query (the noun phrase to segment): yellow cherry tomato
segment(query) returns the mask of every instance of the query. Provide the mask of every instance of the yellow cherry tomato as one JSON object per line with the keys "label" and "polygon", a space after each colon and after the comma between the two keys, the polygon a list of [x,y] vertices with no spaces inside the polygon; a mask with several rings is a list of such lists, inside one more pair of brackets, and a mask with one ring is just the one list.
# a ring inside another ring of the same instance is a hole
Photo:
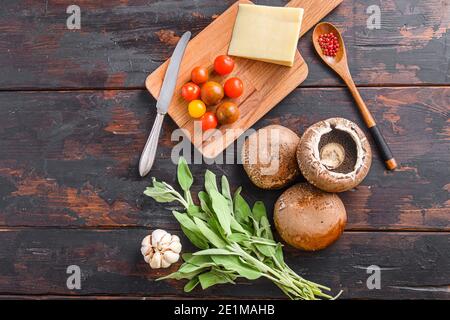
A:
{"label": "yellow cherry tomato", "polygon": [[204,102],[200,100],[194,100],[189,103],[188,108],[189,115],[194,118],[199,118],[203,116],[205,114],[206,110],[206,106]]}

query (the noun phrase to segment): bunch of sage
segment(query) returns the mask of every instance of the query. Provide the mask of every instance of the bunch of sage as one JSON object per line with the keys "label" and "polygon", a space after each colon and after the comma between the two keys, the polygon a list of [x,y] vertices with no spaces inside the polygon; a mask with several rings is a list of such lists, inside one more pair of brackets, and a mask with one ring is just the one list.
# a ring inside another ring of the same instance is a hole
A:
{"label": "bunch of sage", "polygon": [[222,175],[219,189],[215,175],[208,169],[205,174],[205,191],[198,192],[199,206],[194,203],[190,190],[193,183],[193,177],[184,158],[180,158],[177,170],[178,183],[183,191],[183,195],[167,183],[158,181],[153,177],[153,186],[147,188],[144,194],[161,203],[167,203],[177,201],[182,204],[185,209],[184,213],[172,211],[187,238],[197,247],[201,250],[192,254],[182,254],[184,262],[178,271],[159,279],[185,279],[189,280],[183,289],[188,293],[199,284],[205,289],[216,284],[229,283],[234,284],[238,277],[253,280],[263,277],[272,280],[290,299],[308,299],[333,298],[321,290],[331,290],[326,287],[307,280],[298,275],[285,263],[281,244],[274,241],[264,203],[258,200],[251,208],[241,194],[241,187],[232,196],[227,178]]}

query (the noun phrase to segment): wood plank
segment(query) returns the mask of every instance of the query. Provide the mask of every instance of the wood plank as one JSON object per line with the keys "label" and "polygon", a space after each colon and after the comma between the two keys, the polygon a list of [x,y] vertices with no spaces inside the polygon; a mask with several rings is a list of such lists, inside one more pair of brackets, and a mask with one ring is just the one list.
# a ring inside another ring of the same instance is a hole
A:
{"label": "wood plank", "polygon": [[[78,3],[81,8],[81,30],[68,30],[66,26],[66,13],[67,3],[63,1],[49,1],[3,0],[0,15],[0,73],[9,76],[0,78],[0,88],[102,88],[143,87],[146,76],[158,67],[172,52],[178,36],[187,30],[197,33],[235,1],[194,1],[189,0],[177,1],[132,0],[126,1],[85,1]],[[375,2],[368,0],[345,0],[326,20],[333,22],[343,31],[351,63],[351,70],[358,85],[389,84],[449,84],[449,31],[450,20],[448,0],[415,1],[401,0],[381,3],[381,30],[370,30],[366,27],[368,16],[366,9]],[[309,86],[341,84],[318,59],[313,51],[309,32],[300,40],[300,50],[310,68],[310,74],[305,84]],[[263,4],[286,5],[286,0],[258,1]]]}
{"label": "wood plank", "polygon": [[[130,90],[95,92],[88,91],[72,92],[0,92],[0,226],[55,226],[78,227],[157,226],[171,228],[176,226],[165,206],[158,204],[141,194],[151,178],[140,179],[136,165],[155,116],[154,103],[147,92]],[[450,88],[366,88],[361,91],[400,164],[400,168],[394,172],[386,172],[376,155],[369,175],[357,189],[341,195],[350,215],[347,230],[450,230],[450,209],[449,192],[450,170],[449,107]],[[336,116],[344,116],[362,125],[352,100],[347,91],[339,88],[319,89],[297,89],[258,123],[256,128],[271,124],[282,124],[301,134],[307,127],[317,121]],[[252,186],[240,165],[205,164],[191,166],[195,177],[199,177],[193,191],[199,191],[206,168],[229,177],[234,188],[242,184],[246,196],[252,201],[264,199],[270,211],[280,191],[266,192]],[[171,135],[176,125],[168,119],[164,125],[155,165],[150,174],[175,185],[175,166],[170,160],[172,148],[177,142],[171,142]],[[229,148],[227,152],[233,156],[235,151]]]}
{"label": "wood plank", "polygon": [[[182,293],[183,281],[165,281],[155,282],[156,278],[166,274],[167,270],[151,270],[144,262],[139,251],[140,241],[148,232],[142,229],[102,230],[72,230],[36,229],[12,230],[2,229],[0,235],[0,294],[101,295],[120,295],[157,297],[162,296],[243,298],[284,298],[278,288],[266,280],[248,281],[239,281],[238,285],[217,286],[206,291],[196,290],[189,294]],[[331,247],[323,251],[315,253],[304,253],[291,248],[285,247],[286,258],[289,265],[308,279],[330,286],[336,291],[343,289],[343,298],[403,299],[410,298],[422,299],[433,298],[450,299],[449,291],[450,237],[449,233],[420,233],[353,232],[345,233],[341,239]],[[69,265],[79,265],[82,275],[81,290],[69,290],[66,286],[66,270]],[[369,290],[366,285],[368,275],[365,268],[374,264],[381,267],[381,290]],[[185,252],[192,250],[183,237]],[[169,271],[175,271],[178,266],[173,266]]]}

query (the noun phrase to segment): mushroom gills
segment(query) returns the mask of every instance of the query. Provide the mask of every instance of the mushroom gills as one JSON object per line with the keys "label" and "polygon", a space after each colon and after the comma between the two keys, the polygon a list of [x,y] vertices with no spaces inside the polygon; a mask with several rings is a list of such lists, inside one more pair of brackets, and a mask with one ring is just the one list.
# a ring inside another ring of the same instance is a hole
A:
{"label": "mushroom gills", "polygon": [[339,144],[337,143],[328,143],[321,148],[320,153],[320,157],[321,161],[326,167],[330,169],[334,169],[340,166],[344,160],[345,158],[345,151],[343,147]]}
{"label": "mushroom gills", "polygon": [[354,170],[357,160],[357,147],[355,142],[350,133],[334,128],[331,131],[321,136],[319,144],[320,156],[320,161],[328,170],[339,173],[349,173]]}

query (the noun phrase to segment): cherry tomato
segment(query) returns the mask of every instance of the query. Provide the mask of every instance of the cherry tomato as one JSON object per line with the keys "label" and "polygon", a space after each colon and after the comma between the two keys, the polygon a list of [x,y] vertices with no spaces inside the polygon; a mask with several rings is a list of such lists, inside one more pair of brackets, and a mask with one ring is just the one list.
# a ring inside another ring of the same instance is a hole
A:
{"label": "cherry tomato", "polygon": [[181,94],[184,99],[189,102],[198,99],[200,96],[200,87],[194,83],[191,82],[184,84],[181,90]]}
{"label": "cherry tomato", "polygon": [[213,81],[208,81],[202,85],[201,92],[201,98],[206,105],[214,105],[220,102],[220,101],[224,96],[224,90],[221,84],[218,83]]}
{"label": "cherry tomato", "polygon": [[215,72],[221,75],[225,75],[231,73],[234,68],[235,63],[234,60],[230,57],[226,55],[221,55],[217,57],[216,58],[214,62],[214,68]]}
{"label": "cherry tomato", "polygon": [[224,86],[224,90],[226,95],[231,98],[238,98],[243,92],[244,88],[243,83],[239,78],[235,77],[231,78],[230,78],[225,82]]}
{"label": "cherry tomato", "polygon": [[224,102],[220,104],[216,110],[216,115],[220,124],[229,124],[233,123],[238,120],[240,113],[238,106],[235,103],[227,101],[229,102]]}
{"label": "cherry tomato", "polygon": [[194,83],[199,84],[200,84],[204,83],[208,81],[209,76],[207,68],[203,67],[196,67],[192,70],[191,75],[191,79]]}
{"label": "cherry tomato", "polygon": [[213,129],[217,127],[218,121],[216,115],[212,112],[206,112],[202,117],[201,119],[202,123],[202,129],[203,131],[207,131],[209,129]]}
{"label": "cherry tomato", "polygon": [[204,115],[206,111],[206,107],[203,101],[199,100],[194,100],[189,103],[188,108],[189,115],[194,118],[199,118],[203,116]]}

